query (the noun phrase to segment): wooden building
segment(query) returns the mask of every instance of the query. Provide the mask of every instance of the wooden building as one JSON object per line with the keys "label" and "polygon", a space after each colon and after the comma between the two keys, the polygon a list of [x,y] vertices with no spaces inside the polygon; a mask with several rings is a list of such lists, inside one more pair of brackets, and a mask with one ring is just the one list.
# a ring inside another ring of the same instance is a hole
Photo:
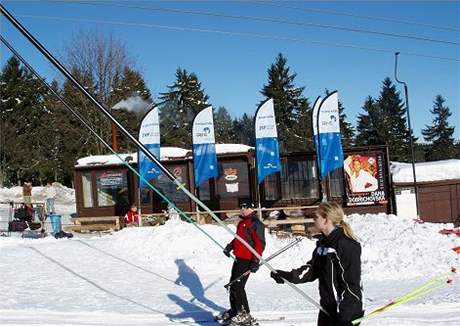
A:
{"label": "wooden building", "polygon": [[[361,213],[392,212],[388,156],[387,148],[383,146],[355,148],[344,152],[347,168],[336,170],[321,185],[318,176],[315,152],[294,153],[282,155],[282,171],[270,176],[257,188],[254,150],[250,146],[229,144],[216,144],[220,174],[218,178],[208,180],[198,190],[194,185],[192,152],[184,149],[168,147],[161,148],[161,160],[165,167],[191,191],[196,194],[211,210],[216,211],[223,217],[227,211],[237,210],[242,202],[251,202],[257,207],[260,199],[261,206],[265,208],[300,208],[307,214],[320,202],[323,195],[342,204],[348,213],[357,212]],[[137,154],[122,154],[119,158],[114,155],[95,156],[79,159],[75,167],[75,184],[77,211],[78,217],[123,216],[131,203],[140,203],[142,214],[160,213],[167,208],[167,203],[149,188],[138,190],[138,177],[120,159],[124,160],[133,169],[137,168]],[[158,188],[181,209],[187,212],[197,212],[195,204],[172,183],[164,174],[153,181],[153,185]],[[370,183],[369,191],[351,192],[349,170],[351,159],[360,161],[362,171],[370,178],[375,179],[375,184]]]}
{"label": "wooden building", "polygon": [[[443,161],[416,163],[417,182],[419,209],[419,218],[424,221],[429,222],[454,223],[456,226],[460,226],[460,160],[446,160]],[[403,163],[392,163],[392,172],[396,214],[404,216],[417,218],[417,214],[411,164]]]}

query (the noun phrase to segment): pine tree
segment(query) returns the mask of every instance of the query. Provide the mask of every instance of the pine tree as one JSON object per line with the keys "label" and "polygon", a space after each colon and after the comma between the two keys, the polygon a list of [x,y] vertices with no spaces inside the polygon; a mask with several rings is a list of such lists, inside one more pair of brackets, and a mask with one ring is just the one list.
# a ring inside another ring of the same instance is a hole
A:
{"label": "pine tree", "polygon": [[[67,103],[78,112],[81,116],[98,135],[108,143],[112,143],[108,130],[110,130],[110,123],[106,117],[100,112],[88,98],[77,89],[73,85],[70,81],[66,80],[63,85],[62,96]],[[108,151],[101,142],[91,135],[82,127],[80,122],[74,118],[70,118],[70,128],[75,129],[75,133],[73,133],[67,137],[72,146],[76,146],[73,151],[77,158],[90,155],[100,155],[107,154]],[[72,74],[85,88],[89,93],[94,94],[95,90],[94,85],[94,81],[89,74],[80,73],[77,69],[73,69]]]}
{"label": "pine tree", "polygon": [[425,141],[431,142],[431,145],[426,152],[426,157],[427,161],[449,159],[454,158],[456,150],[453,136],[455,127],[449,127],[448,119],[452,114],[448,106],[444,106],[445,100],[441,95],[437,95],[434,102],[433,108],[430,112],[434,115],[434,118],[431,126],[427,126],[422,131]]}
{"label": "pine tree", "polygon": [[45,90],[37,79],[28,70],[21,66],[20,62],[15,57],[11,57],[7,62],[3,69],[0,77],[1,91],[2,142],[4,146],[2,150],[3,168],[5,175],[6,184],[10,185],[14,183],[20,184],[23,180],[28,179],[36,183],[40,183],[40,166],[46,162],[40,150],[45,142],[40,136],[46,125],[42,125],[41,120],[44,113],[43,101]]}
{"label": "pine tree", "polygon": [[454,158],[456,159],[460,159],[460,140],[457,140],[455,143],[455,151]]}
{"label": "pine tree", "polygon": [[236,140],[235,134],[233,128],[233,124],[232,119],[225,107],[221,106],[214,115],[215,135],[216,139],[216,143],[234,143]]}
{"label": "pine tree", "polygon": [[234,133],[236,139],[236,143],[243,144],[250,146],[255,146],[255,132],[254,117],[244,113],[242,117],[238,119],[234,119],[233,123],[233,127]]}
{"label": "pine tree", "polygon": [[189,73],[184,69],[178,68],[176,72],[176,78],[175,82],[172,86],[168,86],[168,91],[160,94],[160,126],[163,137],[162,144],[178,146],[187,148],[191,148],[191,133],[193,120],[197,113],[208,106],[208,97],[202,87],[195,73]]}
{"label": "pine tree", "polygon": [[274,99],[274,107],[277,124],[278,136],[280,144],[280,148],[282,152],[289,152],[305,150],[311,148],[312,144],[311,142],[312,136],[310,110],[308,100],[301,95],[306,87],[296,87],[294,83],[297,73],[291,73],[290,69],[287,65],[287,60],[280,52],[268,70],[268,83],[264,85],[261,92],[265,97]]}
{"label": "pine tree", "polygon": [[[49,92],[45,95],[44,106],[47,113],[43,123],[50,127],[43,130],[41,137],[46,140],[46,145],[42,147],[44,153],[47,157],[47,164],[42,165],[41,169],[41,173],[44,177],[44,181],[57,181],[69,186],[73,183],[73,170],[76,160],[83,156],[88,155],[87,149],[87,145],[90,139],[94,139],[94,137],[74,116],[60,101],[53,93]],[[62,96],[62,91],[56,81],[52,81],[51,86],[55,92]],[[78,111],[78,108],[72,107],[73,110]]]}
{"label": "pine tree", "polygon": [[296,113],[296,118],[298,121],[298,123],[294,125],[293,129],[294,139],[297,139],[298,142],[296,146],[292,146],[292,151],[310,151],[314,150],[313,136],[312,119],[312,109],[309,104],[307,99],[304,100],[300,108]]}
{"label": "pine tree", "polygon": [[369,95],[362,108],[364,111],[364,113],[358,115],[357,132],[356,140],[355,142],[357,146],[366,146],[384,144],[384,142],[379,135],[378,132],[380,124],[379,121],[379,117],[374,99]]}
{"label": "pine tree", "polygon": [[390,156],[390,160],[403,161],[409,161],[411,156],[410,145],[410,136],[415,144],[416,139],[413,135],[413,131],[408,129],[405,115],[406,111],[400,97],[400,93],[396,91],[396,88],[391,81],[390,78],[386,78],[383,82],[381,93],[377,101],[377,114],[379,118],[379,122],[376,126],[378,134],[382,137],[385,143],[389,146]]}
{"label": "pine tree", "polygon": [[[347,121],[347,116],[345,112],[345,108],[343,106],[342,102],[339,100],[338,102],[339,116],[341,135],[342,144],[344,148],[351,148],[354,144],[355,131],[354,128],[351,123]],[[330,94],[329,89],[325,89],[326,96]]]}

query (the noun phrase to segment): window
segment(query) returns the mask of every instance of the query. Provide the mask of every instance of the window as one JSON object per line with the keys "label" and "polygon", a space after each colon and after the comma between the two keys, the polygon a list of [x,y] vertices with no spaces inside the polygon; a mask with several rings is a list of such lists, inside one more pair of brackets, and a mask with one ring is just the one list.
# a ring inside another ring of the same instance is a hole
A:
{"label": "window", "polygon": [[142,187],[140,192],[141,204],[147,204],[151,203],[150,194],[151,190],[152,191],[149,186],[145,187]]}
{"label": "window", "polygon": [[121,205],[125,206],[129,205],[129,194],[128,190],[127,177],[124,171],[107,170],[96,174],[96,178],[97,196],[98,206],[108,206]]}
{"label": "window", "polygon": [[221,174],[217,180],[217,189],[218,199],[237,198],[250,198],[250,187],[248,173],[248,169],[247,162],[238,161],[240,162],[230,162],[220,163],[220,168]]}
{"label": "window", "polygon": [[92,182],[91,173],[86,173],[82,175],[82,182],[83,202],[83,206],[84,208],[88,208],[93,207],[92,186]]}
{"label": "window", "polygon": [[282,162],[281,177],[281,185],[282,199],[284,200],[310,198],[319,198],[319,184],[317,175],[316,162],[315,160],[302,160],[287,158]]}
{"label": "window", "polygon": [[344,184],[344,176],[343,169],[340,168],[335,170],[330,174],[329,179],[330,197],[334,197],[339,198],[343,197],[344,193],[343,194]]}
{"label": "window", "polygon": [[278,200],[280,196],[278,186],[280,182],[279,181],[279,173],[275,173],[266,177],[264,181],[264,186],[265,200]]}
{"label": "window", "polygon": [[210,181],[212,180],[207,180],[202,183],[198,189],[199,199],[203,201],[208,201],[211,199],[210,186]]}
{"label": "window", "polygon": [[[163,173],[161,173],[158,178],[153,181],[153,185],[163,192],[166,196],[174,202],[186,202],[188,199],[187,195],[181,190],[177,188],[173,181],[167,176]],[[168,165],[168,168],[180,182],[185,184],[185,187],[189,189],[188,180],[188,171],[186,165]],[[158,199],[162,197],[157,196]]]}

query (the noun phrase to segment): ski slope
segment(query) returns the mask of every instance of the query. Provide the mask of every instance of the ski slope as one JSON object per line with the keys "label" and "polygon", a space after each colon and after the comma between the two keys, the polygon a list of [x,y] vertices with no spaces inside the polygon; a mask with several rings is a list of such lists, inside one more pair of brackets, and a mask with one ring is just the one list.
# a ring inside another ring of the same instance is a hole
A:
{"label": "ski slope", "polygon": [[[159,227],[127,228],[114,234],[75,235],[74,239],[23,239],[16,235],[0,238],[0,325],[217,325],[211,321],[212,315],[228,307],[228,295],[223,287],[228,281],[232,261],[222,254],[220,249],[193,225],[175,219]],[[355,215],[347,217],[363,245],[362,264],[365,309],[371,310],[401,295],[420,284],[458,264],[458,255],[450,249],[460,245],[460,238],[452,235],[447,236],[437,233],[440,229],[453,226],[446,224],[419,224],[409,219],[385,214]],[[270,277],[267,268],[261,268],[256,274],[252,274],[247,285],[248,296],[253,315],[261,320],[260,325],[316,325],[317,310],[286,285],[278,285]],[[365,321],[361,325],[460,325],[460,287],[458,277],[453,284],[437,290],[424,297],[403,305]],[[275,268],[288,269],[298,266],[308,260],[315,245],[314,241],[304,240],[271,262]],[[283,247],[294,239],[268,235],[265,257]],[[223,246],[233,237],[219,226],[206,225],[202,227]],[[318,300],[317,283],[299,285],[308,294]],[[65,202],[65,195],[58,204],[59,209],[72,213],[72,202]]]}

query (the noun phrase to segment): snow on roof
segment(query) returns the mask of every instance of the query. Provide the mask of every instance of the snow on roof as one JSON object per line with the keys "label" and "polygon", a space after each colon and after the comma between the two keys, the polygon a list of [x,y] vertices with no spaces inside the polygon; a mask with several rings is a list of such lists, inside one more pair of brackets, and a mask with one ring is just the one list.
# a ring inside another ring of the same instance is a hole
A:
{"label": "snow on roof", "polygon": [[216,150],[217,154],[232,153],[237,153],[248,152],[252,149],[254,149],[254,147],[249,146],[241,144],[216,144]]}
{"label": "snow on roof", "polygon": [[[127,154],[118,154],[118,156],[114,154],[110,155],[102,155],[90,156],[82,158],[78,160],[76,166],[80,167],[85,166],[110,165],[117,165],[121,164],[120,157],[125,161],[127,160],[132,163],[137,163],[137,153],[129,153]],[[177,147],[160,147],[160,154],[161,160],[165,160],[177,158],[184,158],[192,151]]]}
{"label": "snow on roof", "polygon": [[[429,162],[417,163],[415,164],[416,176],[417,182],[425,182],[446,180],[453,179],[460,179],[460,160],[451,159],[453,160],[446,160]],[[391,175],[392,173],[393,182],[398,183],[413,182],[412,164],[410,163],[391,162],[390,167]]]}
{"label": "snow on roof", "polygon": [[[80,167],[87,166],[112,165],[121,165],[120,157],[125,161],[127,160],[132,163],[137,163],[137,153],[126,153],[124,154],[118,154],[118,156],[114,154],[110,155],[98,155],[85,157],[77,160],[76,166]],[[161,147],[160,152],[161,160],[167,160],[177,158],[184,158],[188,156],[192,157],[192,151],[190,150],[177,147]],[[216,144],[216,150],[217,154],[234,153],[240,153],[247,152],[254,148],[249,146],[241,144]]]}

